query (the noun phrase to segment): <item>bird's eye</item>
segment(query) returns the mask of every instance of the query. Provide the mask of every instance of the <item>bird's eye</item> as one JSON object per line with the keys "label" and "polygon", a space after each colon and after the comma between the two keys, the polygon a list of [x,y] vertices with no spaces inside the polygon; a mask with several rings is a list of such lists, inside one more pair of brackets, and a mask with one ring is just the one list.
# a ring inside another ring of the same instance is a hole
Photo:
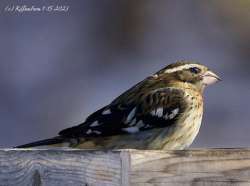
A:
{"label": "bird's eye", "polygon": [[193,68],[189,68],[190,72],[194,73],[195,74],[201,73],[200,72],[201,70],[200,69],[196,67],[191,67]]}

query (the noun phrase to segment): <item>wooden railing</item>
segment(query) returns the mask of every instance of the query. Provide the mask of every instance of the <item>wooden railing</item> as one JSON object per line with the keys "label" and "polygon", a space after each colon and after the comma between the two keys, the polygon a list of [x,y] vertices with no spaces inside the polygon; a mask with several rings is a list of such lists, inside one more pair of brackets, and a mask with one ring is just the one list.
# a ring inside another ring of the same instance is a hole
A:
{"label": "wooden railing", "polygon": [[174,151],[128,150],[106,151],[76,150],[41,150],[9,149],[2,149],[0,152],[0,185],[14,185],[12,186],[24,185],[65,186],[63,185],[77,186],[79,185],[92,186],[98,185],[103,186],[111,186],[116,185],[129,186],[174,185],[183,186],[187,185],[202,186],[250,185],[250,149],[202,149]]}

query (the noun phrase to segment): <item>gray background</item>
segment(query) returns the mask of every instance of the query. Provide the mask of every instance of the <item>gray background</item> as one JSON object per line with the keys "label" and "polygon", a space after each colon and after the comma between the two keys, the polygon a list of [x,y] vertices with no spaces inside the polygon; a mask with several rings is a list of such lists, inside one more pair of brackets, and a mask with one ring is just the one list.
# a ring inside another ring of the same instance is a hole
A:
{"label": "gray background", "polygon": [[[168,64],[180,59],[196,60],[208,66],[219,74],[224,80],[220,83],[209,87],[205,93],[205,113],[201,130],[192,147],[240,147],[249,146],[250,88],[249,82],[250,76],[250,1],[238,0],[191,0],[187,1],[175,0],[170,1],[150,0],[109,0],[59,1],[17,1],[1,0],[0,7],[0,147],[9,147],[49,137],[55,136],[59,130],[82,122],[89,114],[108,103],[117,96],[134,84]],[[3,11],[7,5],[47,6],[58,5],[70,5],[69,12],[32,12],[16,13]]]}

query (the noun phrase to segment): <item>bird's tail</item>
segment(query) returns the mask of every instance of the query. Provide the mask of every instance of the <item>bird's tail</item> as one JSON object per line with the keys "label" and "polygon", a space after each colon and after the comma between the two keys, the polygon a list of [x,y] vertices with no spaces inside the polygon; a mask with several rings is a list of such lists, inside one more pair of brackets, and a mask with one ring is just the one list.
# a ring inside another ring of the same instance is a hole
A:
{"label": "bird's tail", "polygon": [[14,147],[15,148],[24,148],[41,147],[69,147],[70,145],[70,141],[60,136],[58,136],[56,137],[47,139],[34,142],[18,146]]}

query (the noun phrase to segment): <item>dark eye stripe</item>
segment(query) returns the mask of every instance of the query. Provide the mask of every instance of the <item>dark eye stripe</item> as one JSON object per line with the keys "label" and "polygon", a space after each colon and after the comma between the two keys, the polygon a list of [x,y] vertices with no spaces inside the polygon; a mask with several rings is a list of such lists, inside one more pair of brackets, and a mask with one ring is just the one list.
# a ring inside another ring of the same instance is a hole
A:
{"label": "dark eye stripe", "polygon": [[189,68],[190,72],[197,74],[201,71],[198,67],[191,67],[193,68]]}

